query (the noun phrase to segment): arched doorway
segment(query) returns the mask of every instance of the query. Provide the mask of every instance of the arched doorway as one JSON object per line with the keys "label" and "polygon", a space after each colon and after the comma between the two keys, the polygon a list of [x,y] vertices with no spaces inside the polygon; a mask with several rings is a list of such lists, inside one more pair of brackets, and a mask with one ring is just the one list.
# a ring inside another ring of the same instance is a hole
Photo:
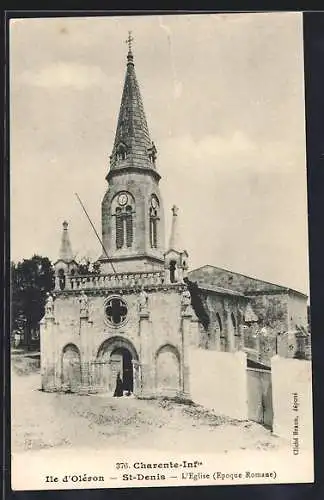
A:
{"label": "arched doorway", "polygon": [[102,391],[113,395],[115,391],[117,378],[119,373],[122,380],[122,385],[124,393],[131,394],[131,393],[138,394],[140,387],[140,367],[137,352],[135,348],[131,342],[121,337],[113,337],[104,342],[99,348],[96,361],[97,371],[96,380]]}
{"label": "arched doorway", "polygon": [[64,348],[62,352],[62,389],[67,391],[74,392],[78,392],[81,385],[81,369],[80,354],[79,350],[76,345],[72,344],[67,344]]}

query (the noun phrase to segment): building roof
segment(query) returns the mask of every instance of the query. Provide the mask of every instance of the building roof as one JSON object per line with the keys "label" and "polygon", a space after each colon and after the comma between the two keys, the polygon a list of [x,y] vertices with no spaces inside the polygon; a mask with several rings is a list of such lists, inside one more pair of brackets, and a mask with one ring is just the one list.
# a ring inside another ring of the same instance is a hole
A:
{"label": "building roof", "polygon": [[[297,294],[303,297],[307,298],[306,294],[286,286],[276,284],[253,277],[248,276],[234,271],[207,264],[191,271],[188,276],[192,275],[193,279],[197,279],[196,276],[201,274],[201,280],[205,282],[207,286],[210,286],[209,278],[211,277],[213,282],[219,281],[217,275],[222,274],[226,275],[230,277],[242,278],[241,283],[235,286],[233,283],[233,288],[245,295],[250,295],[270,292],[273,293],[283,292]],[[227,281],[227,282],[231,288],[229,281]]]}
{"label": "building roof", "polygon": [[190,281],[196,282],[200,290],[209,292],[213,292],[224,295],[229,295],[233,296],[244,297],[244,294],[233,290],[208,284],[194,280],[191,280],[189,277]]}
{"label": "building roof", "polygon": [[128,53],[126,72],[117,126],[111,159],[109,176],[115,171],[131,167],[151,170],[156,171],[155,161],[156,153],[156,149],[154,144],[151,140],[149,132],[140,91],[136,76],[132,50],[130,45]]}

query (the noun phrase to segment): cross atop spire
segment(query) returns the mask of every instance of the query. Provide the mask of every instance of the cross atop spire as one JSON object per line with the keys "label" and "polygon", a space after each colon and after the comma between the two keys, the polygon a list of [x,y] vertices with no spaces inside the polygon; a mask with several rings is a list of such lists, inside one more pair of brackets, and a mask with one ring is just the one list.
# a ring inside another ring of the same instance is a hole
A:
{"label": "cross atop spire", "polygon": [[128,37],[125,41],[128,45],[127,63],[129,64],[133,64],[133,58],[132,47],[132,43],[134,40],[133,36],[131,31],[129,31]]}
{"label": "cross atop spire", "polygon": [[134,38],[132,36],[132,31],[129,31],[128,37],[125,41],[125,43],[129,44],[128,45],[129,51],[130,53],[132,49],[132,43],[134,40]]}

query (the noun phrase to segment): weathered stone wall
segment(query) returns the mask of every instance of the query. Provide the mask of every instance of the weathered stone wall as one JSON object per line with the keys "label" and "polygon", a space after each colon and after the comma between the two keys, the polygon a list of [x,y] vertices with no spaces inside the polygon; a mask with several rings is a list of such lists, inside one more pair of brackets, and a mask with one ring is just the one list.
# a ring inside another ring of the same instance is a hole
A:
{"label": "weathered stone wall", "polygon": [[[209,349],[229,351],[239,350],[243,346],[242,329],[242,324],[243,318],[242,313],[247,302],[247,298],[233,295],[224,295],[219,293],[203,291],[201,295],[203,302],[210,319],[210,324],[207,332],[202,332],[201,344]],[[235,322],[235,329],[232,320],[232,314]]]}
{"label": "weathered stone wall", "polygon": [[184,391],[186,386],[185,375],[184,334],[189,338],[189,329],[183,324],[185,320],[190,328],[190,318],[181,318],[181,296],[184,286],[172,285],[164,288],[148,290],[148,303],[147,312],[140,312],[138,298],[138,292],[122,293],[121,297],[127,304],[128,313],[125,323],[120,326],[113,326],[107,320],[105,313],[105,301],[116,294],[107,292],[99,294],[88,292],[89,306],[89,318],[80,318],[80,311],[79,294],[72,292],[59,293],[54,305],[55,317],[52,322],[45,321],[41,328],[42,372],[43,385],[47,387],[52,386],[58,389],[62,388],[62,354],[65,346],[71,344],[79,350],[81,359],[82,385],[89,385],[87,372],[98,358],[98,354],[108,340],[121,339],[131,344],[136,351],[138,360],[141,364],[143,383],[143,395],[149,396],[159,392],[157,386],[158,379],[157,366],[161,367],[160,353],[165,364],[166,359],[176,361],[179,366],[170,366],[171,372],[179,374],[178,384],[173,381],[171,387],[166,387],[167,393],[172,395],[179,394]]}
{"label": "weathered stone wall", "polygon": [[288,439],[290,443],[292,454],[300,454],[306,450],[312,449],[313,435],[312,389],[312,370],[310,361],[280,358],[279,356],[274,356],[271,361],[273,401],[273,432],[278,435]]}
{"label": "weathered stone wall", "polygon": [[[157,261],[150,259],[143,255],[143,257],[141,258],[125,260],[112,261],[113,266],[116,273],[144,272],[164,271],[164,265]],[[100,259],[100,269],[101,273],[105,274],[109,274],[113,272],[112,267],[108,260]]]}
{"label": "weathered stone wall", "polygon": [[[154,177],[147,172],[131,173],[121,173],[113,176],[110,182],[109,187],[102,201],[102,233],[103,243],[108,253],[109,257],[123,259],[115,264],[116,270],[121,272],[125,270],[128,272],[140,270],[144,270],[136,260],[129,260],[126,269],[122,266],[122,260],[136,256],[143,255],[151,256],[163,260],[163,254],[165,250],[164,217],[163,203],[158,184]],[[115,236],[115,218],[111,213],[111,206],[114,199],[119,192],[124,192],[128,193],[133,197],[135,205],[135,212],[133,215],[133,244],[131,248],[116,249]],[[160,206],[159,213],[160,219],[158,225],[158,248],[151,248],[149,237],[149,208],[150,198],[152,194],[156,195],[159,201]],[[105,258],[105,254],[101,257]]]}
{"label": "weathered stone wall", "polygon": [[307,298],[302,296],[294,291],[290,291],[288,299],[288,327],[290,331],[296,329],[296,326],[302,326],[306,328],[308,323],[307,314]]}
{"label": "weathered stone wall", "polygon": [[212,351],[193,347],[189,347],[189,384],[191,399],[196,403],[202,405],[206,408],[214,410],[219,414],[242,420],[248,420],[247,370],[246,367],[246,354],[242,351],[233,353]]}
{"label": "weathered stone wall", "polygon": [[288,293],[272,293],[252,296],[254,295],[249,295],[249,297],[253,310],[258,317],[259,321],[259,326],[267,328],[270,332],[279,333],[287,331],[288,325]]}

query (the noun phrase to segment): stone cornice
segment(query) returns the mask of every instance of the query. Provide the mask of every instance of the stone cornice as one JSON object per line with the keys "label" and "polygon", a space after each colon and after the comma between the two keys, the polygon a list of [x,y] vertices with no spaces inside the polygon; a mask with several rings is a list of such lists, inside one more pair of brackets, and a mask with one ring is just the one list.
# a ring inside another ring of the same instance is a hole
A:
{"label": "stone cornice", "polygon": [[117,176],[119,175],[123,175],[129,173],[138,173],[144,175],[148,175],[152,176],[158,183],[161,178],[160,174],[157,171],[152,169],[153,168],[145,167],[130,166],[126,166],[124,167],[117,167],[110,169],[106,177],[107,182],[110,182],[112,178]]}
{"label": "stone cornice", "polygon": [[[123,296],[121,295],[139,294],[142,288],[140,287],[116,287],[112,288],[81,288],[86,294],[88,296],[100,296],[104,297],[115,294]],[[152,285],[144,285],[143,288],[146,292],[153,293],[162,292],[167,293],[171,293],[175,291],[178,293],[182,293],[183,291],[187,289],[186,285],[182,283],[173,283],[175,284]],[[77,296],[81,294],[81,289],[66,289],[54,291],[56,298],[61,297]]]}

